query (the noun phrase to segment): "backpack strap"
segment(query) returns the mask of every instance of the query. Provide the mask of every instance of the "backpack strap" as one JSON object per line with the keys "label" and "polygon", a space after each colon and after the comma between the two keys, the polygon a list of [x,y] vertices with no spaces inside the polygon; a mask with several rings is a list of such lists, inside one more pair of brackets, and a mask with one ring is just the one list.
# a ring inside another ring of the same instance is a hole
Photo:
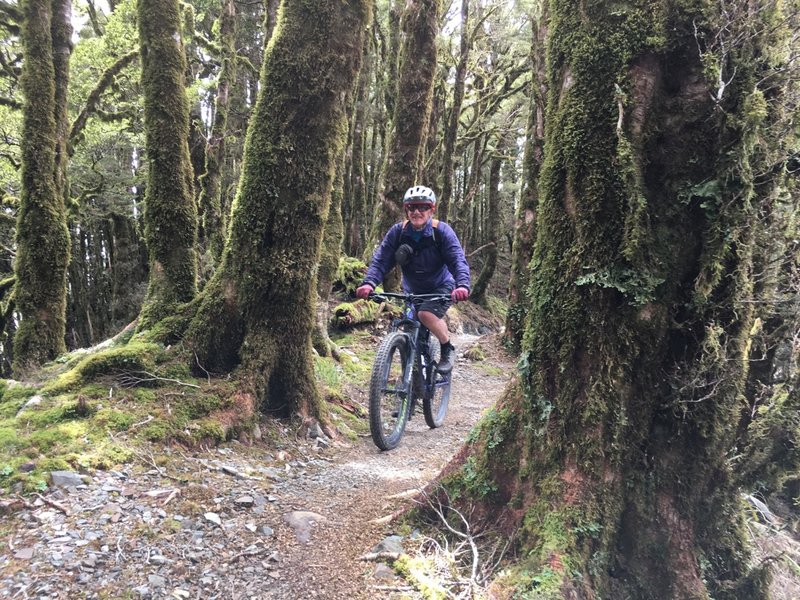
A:
{"label": "backpack strap", "polygon": [[[437,236],[436,231],[438,229],[440,222],[438,219],[431,219],[433,229],[432,234],[433,241],[438,251],[441,255],[442,244],[443,240],[442,241],[441,236]],[[409,221],[408,219],[404,219],[402,223],[402,230],[404,230]]]}

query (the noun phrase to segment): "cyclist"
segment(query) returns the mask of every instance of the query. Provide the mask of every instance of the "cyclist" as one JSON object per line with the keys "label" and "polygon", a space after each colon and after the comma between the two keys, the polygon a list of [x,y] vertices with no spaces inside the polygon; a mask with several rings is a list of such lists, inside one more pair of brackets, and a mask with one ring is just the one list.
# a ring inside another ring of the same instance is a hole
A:
{"label": "cyclist", "polygon": [[[405,193],[403,203],[407,216],[406,220],[391,227],[380,244],[373,257],[364,280],[355,292],[358,298],[366,299],[383,280],[395,265],[400,265],[403,276],[403,288],[406,293],[450,295],[452,302],[465,301],[470,295],[470,271],[462,247],[454,230],[447,224],[432,218],[436,202],[435,194],[430,188],[423,186],[413,186]],[[438,372],[449,373],[454,365],[455,348],[450,342],[449,331],[443,317],[452,303],[424,302],[418,307],[418,318],[440,342],[441,350]]]}

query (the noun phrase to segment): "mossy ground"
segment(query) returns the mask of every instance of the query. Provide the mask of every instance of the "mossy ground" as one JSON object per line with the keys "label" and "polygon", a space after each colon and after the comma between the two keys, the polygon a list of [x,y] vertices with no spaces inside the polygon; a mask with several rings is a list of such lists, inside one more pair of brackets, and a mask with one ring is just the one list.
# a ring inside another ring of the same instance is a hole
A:
{"label": "mossy ground", "polygon": [[33,383],[21,383],[9,380],[0,382],[0,487],[25,491],[45,489],[50,471],[107,469],[129,461],[135,456],[137,445],[144,442],[192,444],[223,441],[230,432],[211,415],[230,408],[234,399],[235,382],[226,380],[199,380],[191,376],[188,366],[179,352],[148,341],[124,339],[116,344],[73,353],[45,366]]}

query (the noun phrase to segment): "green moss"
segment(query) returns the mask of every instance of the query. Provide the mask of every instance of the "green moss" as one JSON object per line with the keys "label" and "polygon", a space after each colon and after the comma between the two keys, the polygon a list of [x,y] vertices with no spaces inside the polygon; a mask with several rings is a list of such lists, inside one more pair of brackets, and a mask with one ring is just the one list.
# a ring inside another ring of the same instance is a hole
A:
{"label": "green moss", "polygon": [[514,597],[520,600],[560,600],[564,597],[561,588],[563,577],[551,568],[547,567],[531,571],[525,568],[524,563],[504,573],[498,580],[501,587],[509,587],[515,590]]}
{"label": "green moss", "polygon": [[96,410],[97,407],[85,401],[81,402],[70,398],[63,401],[55,400],[59,403],[49,408],[39,409],[35,408],[28,409],[18,416],[17,421],[25,424],[26,427],[40,428],[54,424],[72,420],[89,418]]}
{"label": "green moss", "polygon": [[175,436],[176,430],[173,423],[164,419],[157,418],[141,429],[141,437],[152,442],[165,441]]}
{"label": "green moss", "polygon": [[13,418],[25,404],[27,401],[27,397],[22,399],[13,399],[3,400],[0,404],[0,419],[6,419]]}
{"label": "green moss", "polygon": [[87,425],[84,421],[78,422],[72,421],[63,423],[32,432],[27,438],[26,442],[32,447],[41,453],[54,452],[66,452],[71,451],[75,448],[84,448],[88,446],[84,439],[87,433]]}
{"label": "green moss", "polygon": [[344,291],[350,296],[354,296],[355,290],[363,280],[367,270],[367,265],[362,261],[352,257],[342,256],[339,261],[335,276],[337,287]]}
{"label": "green moss", "polygon": [[100,400],[109,398],[109,386],[97,383],[90,383],[79,388],[78,394],[87,398],[88,399]]}
{"label": "green moss", "polygon": [[41,393],[50,395],[78,388],[82,384],[89,378],[101,375],[113,375],[121,373],[133,373],[145,371],[152,372],[155,367],[154,360],[162,348],[157,344],[142,342],[132,342],[127,345],[100,351],[81,360],[75,367],[59,376],[53,381],[42,387]]}
{"label": "green moss", "polygon": [[487,358],[484,350],[479,343],[473,346],[467,350],[464,354],[465,358],[472,361],[477,362],[483,361]]}
{"label": "green moss", "polygon": [[188,432],[191,443],[207,442],[218,443],[225,441],[227,437],[227,433],[225,429],[218,420],[210,419],[200,419],[189,424],[186,429]]}
{"label": "green moss", "polygon": [[0,419],[14,417],[22,406],[37,392],[37,388],[23,385],[16,384],[10,385],[8,381],[4,380],[0,380],[0,415]]}
{"label": "green moss", "polygon": [[136,388],[131,391],[133,401],[139,405],[152,404],[156,399],[157,395],[155,390],[144,388]]}
{"label": "green moss", "polygon": [[6,450],[11,451],[18,445],[18,435],[14,428],[2,426],[0,429],[0,450]]}
{"label": "green moss", "polygon": [[341,377],[340,372],[341,368],[331,357],[315,357],[314,362],[314,369],[317,380],[331,390],[337,390],[341,388]]}
{"label": "green moss", "polygon": [[93,448],[91,453],[80,456],[76,461],[79,466],[86,469],[110,469],[122,464],[129,462],[134,456],[133,452],[130,448],[105,440]]}
{"label": "green moss", "polygon": [[95,416],[95,423],[101,427],[116,431],[122,431],[128,429],[134,423],[136,419],[135,415],[129,412],[125,412],[115,409],[100,409]]}
{"label": "green moss", "polygon": [[172,411],[174,412],[176,420],[183,422],[208,416],[213,411],[224,408],[229,405],[229,401],[213,394],[206,393],[206,394],[189,394],[175,398],[171,404]]}
{"label": "green moss", "polygon": [[330,325],[335,329],[339,329],[361,325],[368,323],[374,323],[384,311],[383,305],[367,300],[355,300],[357,301],[341,303],[333,309],[333,315],[330,320]]}
{"label": "green moss", "polygon": [[429,560],[423,557],[411,557],[404,554],[399,557],[394,563],[393,568],[413,585],[421,594],[425,600],[443,600],[449,597],[448,590],[440,584],[435,574],[436,572],[435,565]]}
{"label": "green moss", "polygon": [[37,461],[36,466],[36,470],[40,475],[55,471],[69,470],[74,466],[63,457],[45,457]]}
{"label": "green moss", "polygon": [[192,375],[188,364],[181,361],[159,365],[158,376],[164,378],[171,379],[185,383],[195,383],[197,382],[196,378]]}

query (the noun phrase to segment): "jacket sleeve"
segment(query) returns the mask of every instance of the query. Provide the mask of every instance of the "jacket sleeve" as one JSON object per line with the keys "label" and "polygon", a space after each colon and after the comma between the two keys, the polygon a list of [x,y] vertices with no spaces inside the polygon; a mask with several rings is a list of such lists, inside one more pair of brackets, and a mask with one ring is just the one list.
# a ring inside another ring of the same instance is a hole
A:
{"label": "jacket sleeve", "polygon": [[395,252],[399,246],[399,242],[402,230],[402,224],[399,223],[392,226],[387,233],[373,255],[372,259],[363,283],[368,284],[375,288],[382,283],[385,276],[396,264],[395,257]]}
{"label": "jacket sleeve", "polygon": [[454,230],[450,226],[445,223],[440,223],[438,230],[442,235],[442,254],[445,262],[455,281],[457,287],[463,287],[471,291],[471,286],[470,269],[460,242]]}

